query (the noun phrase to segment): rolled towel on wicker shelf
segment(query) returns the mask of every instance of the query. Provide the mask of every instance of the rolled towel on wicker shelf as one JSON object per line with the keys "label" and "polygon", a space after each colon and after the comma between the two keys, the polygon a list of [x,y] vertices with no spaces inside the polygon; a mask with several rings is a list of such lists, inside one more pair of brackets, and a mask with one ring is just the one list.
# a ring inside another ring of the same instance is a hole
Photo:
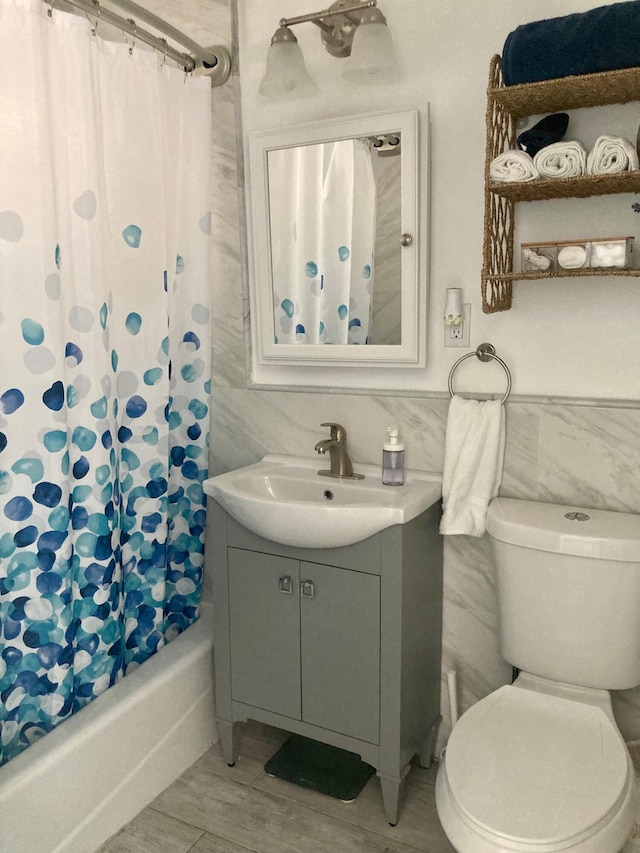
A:
{"label": "rolled towel on wicker shelf", "polygon": [[580,176],[586,174],[587,151],[579,141],[562,141],[545,147],[534,156],[534,165],[541,178],[564,178]]}
{"label": "rolled towel on wicker shelf", "polygon": [[640,0],[628,0],[599,7],[585,12],[528,23],[518,27],[508,35],[503,48],[502,70],[505,86],[632,67],[640,65]]}
{"label": "rolled towel on wicker shelf", "polygon": [[504,152],[493,159],[490,165],[490,176],[493,180],[507,182],[520,182],[532,180],[539,177],[538,170],[535,168],[533,158],[524,151],[513,149]]}
{"label": "rolled towel on wicker shelf", "polygon": [[614,174],[625,171],[637,170],[639,166],[638,154],[634,146],[625,138],[602,135],[597,139],[593,149],[589,153],[587,159],[587,172],[592,175],[599,175]]}
{"label": "rolled towel on wicker shelf", "polygon": [[546,116],[530,128],[521,133],[516,139],[518,149],[526,152],[532,157],[544,147],[562,140],[566,133],[570,116],[566,113],[555,113]]}

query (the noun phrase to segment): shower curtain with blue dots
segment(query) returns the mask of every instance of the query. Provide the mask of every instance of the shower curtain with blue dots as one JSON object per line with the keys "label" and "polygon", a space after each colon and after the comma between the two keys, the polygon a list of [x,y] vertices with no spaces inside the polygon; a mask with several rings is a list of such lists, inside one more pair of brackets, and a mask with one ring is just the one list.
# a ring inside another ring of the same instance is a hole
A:
{"label": "shower curtain with blue dots", "polygon": [[210,84],[207,78],[190,78],[142,46],[103,40],[85,17],[63,13],[38,0],[0,0],[0,738],[2,762],[8,761],[111,686],[197,619],[202,577],[205,511],[202,484],[207,468],[209,370],[208,287],[211,220],[208,172],[210,145]]}

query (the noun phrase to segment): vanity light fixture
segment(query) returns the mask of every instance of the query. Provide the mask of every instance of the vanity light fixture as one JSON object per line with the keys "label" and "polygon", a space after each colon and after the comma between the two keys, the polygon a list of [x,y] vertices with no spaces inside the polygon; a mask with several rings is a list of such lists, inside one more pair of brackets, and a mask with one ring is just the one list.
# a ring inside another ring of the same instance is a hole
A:
{"label": "vanity light fixture", "polygon": [[386,19],[377,6],[377,0],[336,0],[327,10],[280,20],[279,27],[273,35],[267,57],[267,70],[259,88],[260,93],[269,98],[297,97],[313,93],[315,85],[306,68],[302,52],[290,27],[302,23],[311,22],[320,28],[322,42],[326,50],[335,58],[348,58],[341,75],[349,81],[362,82],[390,81],[398,76],[399,69]]}
{"label": "vanity light fixture", "polygon": [[266,72],[258,91],[263,95],[270,98],[281,98],[302,96],[313,94],[316,88],[315,84],[307,70],[302,51],[293,32],[282,22],[272,38],[266,61]]}

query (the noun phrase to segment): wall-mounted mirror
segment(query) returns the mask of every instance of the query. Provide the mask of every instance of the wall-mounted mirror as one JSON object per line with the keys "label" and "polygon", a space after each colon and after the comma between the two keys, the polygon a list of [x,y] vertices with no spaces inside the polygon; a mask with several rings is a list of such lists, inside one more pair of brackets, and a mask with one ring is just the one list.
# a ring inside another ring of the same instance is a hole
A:
{"label": "wall-mounted mirror", "polygon": [[254,363],[266,365],[419,367],[424,365],[424,297],[418,282],[419,223],[418,218],[418,115],[414,111],[319,122],[278,130],[252,133],[249,140],[251,194],[249,207],[252,227],[251,255],[252,345]]}

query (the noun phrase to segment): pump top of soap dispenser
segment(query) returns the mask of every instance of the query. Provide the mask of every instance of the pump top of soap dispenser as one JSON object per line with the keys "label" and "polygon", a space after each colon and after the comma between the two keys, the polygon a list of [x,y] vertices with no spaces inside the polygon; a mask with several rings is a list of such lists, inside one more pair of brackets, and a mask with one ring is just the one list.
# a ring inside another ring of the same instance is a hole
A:
{"label": "pump top of soap dispenser", "polygon": [[403,443],[399,442],[399,429],[396,425],[387,427],[388,441],[384,443],[383,448],[386,451],[403,451],[405,448]]}

